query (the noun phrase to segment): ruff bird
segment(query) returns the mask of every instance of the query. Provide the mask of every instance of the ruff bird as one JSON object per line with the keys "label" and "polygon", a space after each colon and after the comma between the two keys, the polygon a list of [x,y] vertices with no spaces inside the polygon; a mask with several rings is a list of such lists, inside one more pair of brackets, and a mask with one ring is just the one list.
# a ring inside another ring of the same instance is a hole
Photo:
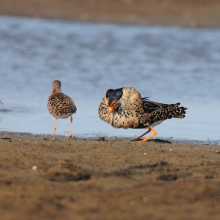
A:
{"label": "ruff bird", "polygon": [[[167,119],[176,118],[185,118],[185,110],[188,109],[184,107],[180,107],[180,103],[172,104],[166,104],[150,101],[149,102],[148,97],[142,98],[140,93],[136,89],[132,87],[125,87],[123,88],[115,89],[111,89],[107,90],[106,94],[101,101],[98,112],[100,118],[110,124],[116,128],[134,128],[132,129],[148,128],[148,130],[143,134],[135,139],[140,142],[144,142],[152,138],[158,134],[154,128],[154,127],[162,122]],[[153,131],[153,134],[143,140],[139,140],[144,136],[151,131]]]}
{"label": "ruff bird", "polygon": [[53,140],[55,139],[55,135],[57,127],[56,124],[56,120],[59,119],[64,119],[70,117],[70,123],[71,121],[70,128],[70,132],[68,138],[72,138],[72,120],[73,122],[72,115],[76,112],[76,108],[75,104],[72,99],[68,96],[61,92],[61,82],[57,80],[55,80],[52,85],[52,92],[50,96],[49,97],[47,105],[49,113],[54,117],[54,131]]}

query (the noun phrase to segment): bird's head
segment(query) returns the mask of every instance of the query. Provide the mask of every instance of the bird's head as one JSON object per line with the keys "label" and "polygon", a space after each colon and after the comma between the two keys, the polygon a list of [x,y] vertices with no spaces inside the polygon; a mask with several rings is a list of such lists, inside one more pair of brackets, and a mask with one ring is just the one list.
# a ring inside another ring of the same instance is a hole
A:
{"label": "bird's head", "polygon": [[108,101],[108,104],[109,110],[107,114],[107,116],[108,118],[110,114],[117,109],[118,106],[120,102],[120,98],[122,97],[123,93],[122,89],[124,88],[119,88],[121,89],[114,89],[116,90],[110,89],[108,90],[106,94],[106,97]]}
{"label": "bird's head", "polygon": [[54,82],[53,80],[52,89],[52,93],[55,92],[61,92],[61,82],[59,80],[55,80]]}

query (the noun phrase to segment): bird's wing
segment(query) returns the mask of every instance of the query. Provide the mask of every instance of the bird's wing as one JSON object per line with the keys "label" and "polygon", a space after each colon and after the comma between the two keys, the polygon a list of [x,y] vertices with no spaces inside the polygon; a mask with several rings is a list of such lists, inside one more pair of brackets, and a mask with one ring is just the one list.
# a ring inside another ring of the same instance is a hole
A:
{"label": "bird's wing", "polygon": [[159,109],[168,107],[168,105],[166,104],[155,102],[149,101],[147,97],[143,98],[142,97],[143,102],[143,106],[145,114],[146,113],[152,113],[154,111],[159,110]]}

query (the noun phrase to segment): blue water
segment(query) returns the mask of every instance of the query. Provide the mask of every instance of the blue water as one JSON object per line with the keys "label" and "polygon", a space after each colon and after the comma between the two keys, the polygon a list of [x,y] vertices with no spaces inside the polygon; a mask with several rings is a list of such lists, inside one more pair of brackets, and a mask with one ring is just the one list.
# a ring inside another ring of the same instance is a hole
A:
{"label": "blue water", "polygon": [[[220,142],[220,43],[220,29],[198,29],[151,27],[72,22],[67,21],[10,17],[0,16],[0,99],[4,104],[0,106],[0,131],[29,132],[36,134],[53,134],[53,119],[48,112],[46,104],[51,91],[52,80],[59,79],[62,84],[62,91],[73,99],[77,107],[77,111],[73,118],[73,135],[81,137],[96,136],[136,137],[146,130],[116,129],[98,118],[98,106],[107,89],[129,86],[135,87],[143,96],[150,97],[150,100],[165,103],[172,103],[181,102],[181,105],[188,108],[186,118],[167,120],[156,128],[159,138],[168,138],[194,140],[216,140]],[[57,121],[57,134],[68,135],[69,131],[69,119]]]}

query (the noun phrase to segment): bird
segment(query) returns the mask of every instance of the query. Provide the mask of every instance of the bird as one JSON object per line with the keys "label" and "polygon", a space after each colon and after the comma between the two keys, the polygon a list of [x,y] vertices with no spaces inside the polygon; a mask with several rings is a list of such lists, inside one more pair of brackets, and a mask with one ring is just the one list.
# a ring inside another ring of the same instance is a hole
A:
{"label": "bird", "polygon": [[[157,124],[158,125],[167,119],[176,118],[184,118],[187,108],[183,107],[180,107],[180,103],[172,104],[165,104],[157,102],[150,101],[148,96],[142,98],[140,93],[136,89],[132,87],[125,87],[117,89],[111,89],[107,90],[106,94],[101,101],[98,111],[99,117],[104,121],[110,124],[116,128],[131,128],[135,129],[148,128],[148,130],[143,134],[135,139],[134,140],[142,143],[156,136],[158,134],[154,128]],[[150,132],[152,130],[153,134],[146,138],[142,140],[140,140],[143,136]]]}
{"label": "bird", "polygon": [[53,140],[55,139],[55,135],[57,127],[56,124],[56,120],[59,119],[64,119],[70,117],[70,132],[68,138],[73,138],[72,133],[72,123],[73,121],[72,116],[76,111],[77,109],[75,104],[71,98],[65,94],[61,92],[61,83],[59,80],[55,80],[52,84],[52,92],[48,100],[47,107],[49,112],[54,118],[54,131]]}

